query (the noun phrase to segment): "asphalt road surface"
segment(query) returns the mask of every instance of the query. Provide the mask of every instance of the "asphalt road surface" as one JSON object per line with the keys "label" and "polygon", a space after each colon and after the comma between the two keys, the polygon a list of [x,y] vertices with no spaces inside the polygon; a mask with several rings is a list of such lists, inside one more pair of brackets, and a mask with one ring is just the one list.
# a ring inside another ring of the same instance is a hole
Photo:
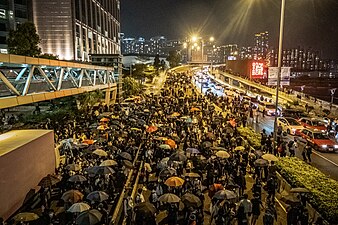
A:
{"label": "asphalt road surface", "polygon": [[[333,179],[338,180],[338,152],[334,153],[328,153],[313,151],[310,164],[312,165]],[[267,116],[263,117],[260,115],[257,122],[249,125],[252,127],[258,132],[261,132],[264,128],[268,134],[273,132],[274,116]],[[223,96],[224,94],[223,90],[217,90],[214,86],[210,85],[210,79],[208,87],[203,87],[201,92],[206,93],[208,90],[218,96]],[[301,159],[302,159],[301,153],[305,145],[299,141],[299,147],[297,153],[296,151],[296,156]],[[196,87],[201,90],[200,80],[199,79],[195,81]],[[293,140],[295,136],[289,135],[286,138],[287,141]],[[227,84],[220,81],[216,81],[216,83]]]}

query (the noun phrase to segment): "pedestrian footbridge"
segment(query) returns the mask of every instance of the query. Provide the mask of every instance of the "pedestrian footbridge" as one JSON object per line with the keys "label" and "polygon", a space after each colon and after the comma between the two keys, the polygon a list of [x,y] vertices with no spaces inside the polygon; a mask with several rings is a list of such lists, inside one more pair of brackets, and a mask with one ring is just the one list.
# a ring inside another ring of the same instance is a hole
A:
{"label": "pedestrian footbridge", "polygon": [[8,54],[0,54],[0,109],[22,105],[59,98],[97,90],[106,90],[106,100],[112,95],[115,97],[117,93],[117,85],[119,81],[118,76],[120,72],[119,66],[114,67],[98,66],[90,64],[46,59]]}

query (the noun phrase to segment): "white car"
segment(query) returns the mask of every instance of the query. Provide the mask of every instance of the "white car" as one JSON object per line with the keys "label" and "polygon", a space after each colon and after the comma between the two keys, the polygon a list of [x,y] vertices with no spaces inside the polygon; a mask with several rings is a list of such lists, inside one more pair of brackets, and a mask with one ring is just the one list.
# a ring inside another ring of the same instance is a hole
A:
{"label": "white car", "polygon": [[220,85],[216,85],[215,88],[217,90],[221,90],[222,88],[222,86]]}
{"label": "white car", "polygon": [[305,128],[295,119],[290,117],[278,117],[277,120],[277,125],[281,127],[283,131],[287,132],[287,134],[290,134],[295,135]]}

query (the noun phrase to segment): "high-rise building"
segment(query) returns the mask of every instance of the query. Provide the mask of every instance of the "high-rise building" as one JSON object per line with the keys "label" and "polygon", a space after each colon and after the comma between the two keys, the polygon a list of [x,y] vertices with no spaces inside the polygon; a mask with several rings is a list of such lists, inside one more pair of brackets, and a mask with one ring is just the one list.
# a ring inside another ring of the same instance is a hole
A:
{"label": "high-rise building", "polygon": [[265,59],[268,52],[269,46],[269,34],[267,31],[265,32],[255,34],[254,40],[253,57],[256,60]]}
{"label": "high-rise building", "polygon": [[0,3],[0,53],[7,53],[7,46],[6,39],[10,30],[15,29],[17,24],[25,22],[29,20],[31,15],[30,0],[1,0]]}
{"label": "high-rise building", "polygon": [[33,17],[33,21],[36,26],[39,35],[41,39],[41,48],[43,53],[58,55],[60,59],[67,60],[74,60],[89,61],[90,54],[120,54],[120,42],[119,38],[120,30],[120,0],[32,0]]}

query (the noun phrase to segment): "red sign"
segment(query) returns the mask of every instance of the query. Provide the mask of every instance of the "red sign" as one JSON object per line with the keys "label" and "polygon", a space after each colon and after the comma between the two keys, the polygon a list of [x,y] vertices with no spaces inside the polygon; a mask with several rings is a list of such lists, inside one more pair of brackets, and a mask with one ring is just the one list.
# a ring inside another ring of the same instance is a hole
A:
{"label": "red sign", "polygon": [[252,62],[251,69],[251,79],[262,79],[264,76],[264,69],[265,67],[263,62]]}

